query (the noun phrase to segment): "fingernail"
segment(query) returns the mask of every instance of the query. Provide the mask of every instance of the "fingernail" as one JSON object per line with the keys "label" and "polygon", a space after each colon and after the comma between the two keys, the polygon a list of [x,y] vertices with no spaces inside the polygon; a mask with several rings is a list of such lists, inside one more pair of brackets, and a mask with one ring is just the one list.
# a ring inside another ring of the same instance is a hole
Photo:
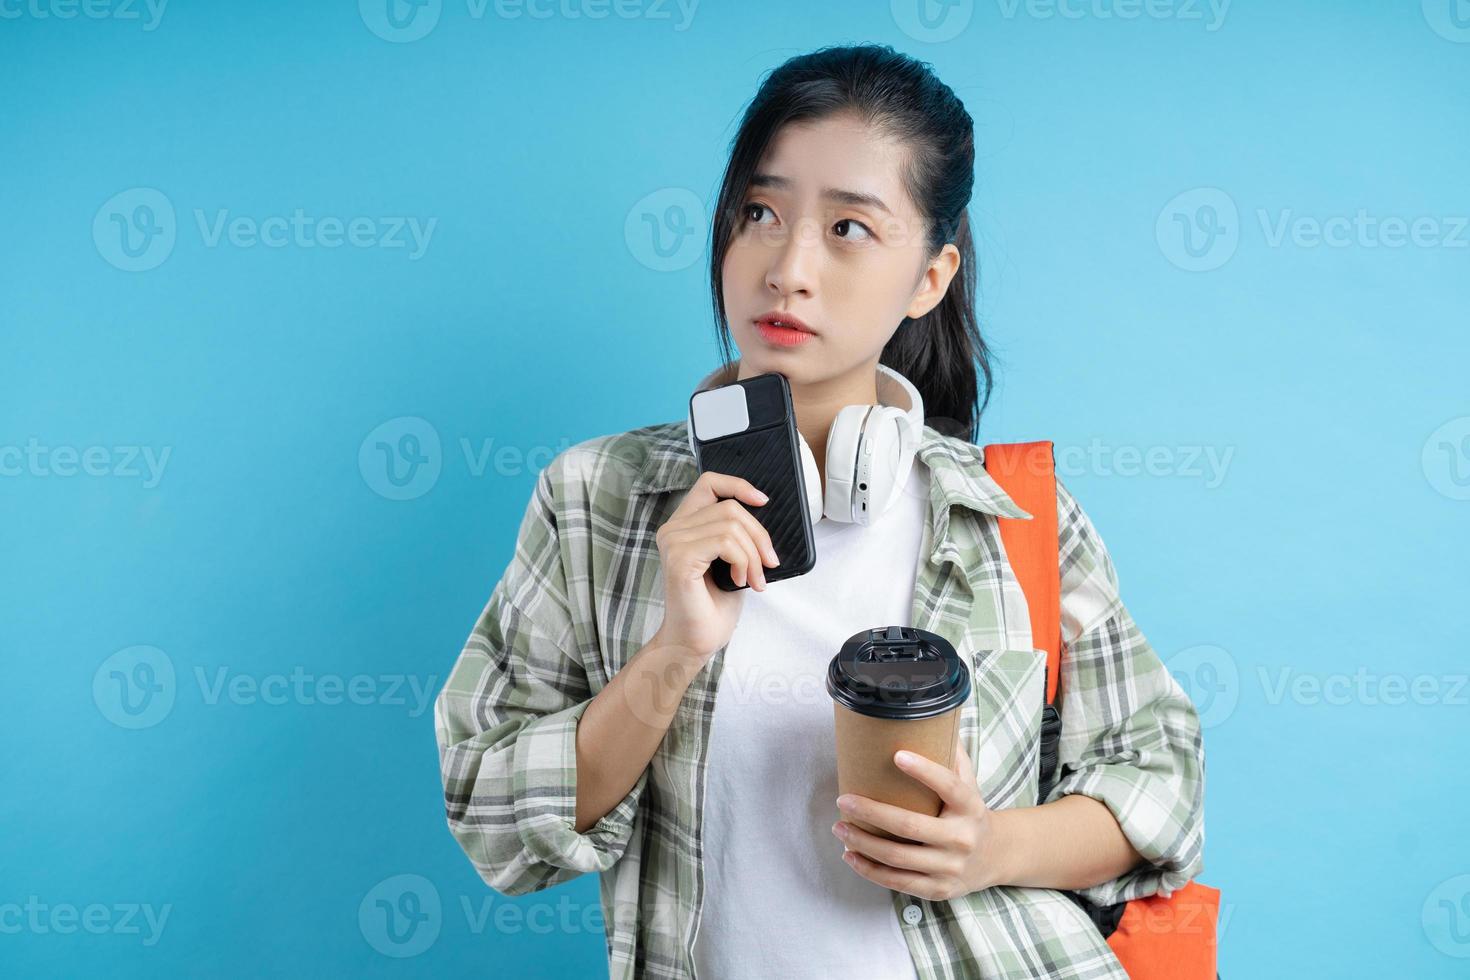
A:
{"label": "fingernail", "polygon": [[770,555],[769,555],[772,567],[779,566],[780,562],[779,559],[775,553],[771,551]]}
{"label": "fingernail", "polygon": [[763,503],[768,502],[769,498],[768,495],[761,491],[755,490],[754,492],[758,499]]}
{"label": "fingernail", "polygon": [[896,760],[898,764],[903,765],[911,763],[913,759],[912,754],[906,751],[898,751],[896,754]]}

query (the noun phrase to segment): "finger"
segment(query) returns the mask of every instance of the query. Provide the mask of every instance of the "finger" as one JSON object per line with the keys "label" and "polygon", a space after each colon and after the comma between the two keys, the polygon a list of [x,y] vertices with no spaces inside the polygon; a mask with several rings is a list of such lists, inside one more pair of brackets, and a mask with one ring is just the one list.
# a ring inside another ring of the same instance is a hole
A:
{"label": "finger", "polygon": [[845,828],[845,833],[837,835],[849,850],[856,851],[878,862],[893,868],[916,871],[927,874],[947,873],[949,857],[944,851],[933,846],[910,844],[887,840],[845,821],[840,821],[836,828]]}
{"label": "finger", "polygon": [[924,814],[858,795],[844,794],[847,805],[839,807],[844,817],[854,818],[900,837],[923,844],[946,846],[949,842],[949,831],[946,822],[938,817]]}
{"label": "finger", "polygon": [[957,810],[972,809],[977,792],[973,787],[973,778],[967,783],[963,776],[953,768],[948,768],[920,754],[896,752],[894,760],[899,769],[921,782],[937,793],[948,807]]}
{"label": "finger", "polygon": [[763,562],[756,545],[746,528],[737,522],[729,522],[729,532],[743,552],[745,560],[745,572],[747,584],[759,591],[764,591],[766,587]]}
{"label": "finger", "polygon": [[844,854],[844,860],[860,875],[883,886],[907,895],[932,900],[941,900],[944,896],[942,888],[933,877],[916,872],[893,868],[877,862],[855,851],[849,851]]}
{"label": "finger", "polygon": [[700,528],[682,528],[670,534],[667,540],[670,552],[677,555],[674,564],[679,567],[687,567],[697,570],[701,578],[715,559],[723,559],[730,565],[732,582],[742,587],[748,584],[747,573],[752,554],[743,541],[737,527],[725,522],[717,522]]}
{"label": "finger", "polygon": [[[768,531],[756,516],[749,511],[741,502],[735,499],[725,499],[698,512],[690,520],[696,522],[696,526],[733,519],[746,529],[757,549],[763,565],[774,567],[778,563],[776,554]],[[701,520],[706,515],[710,515],[708,520]]]}
{"label": "finger", "polygon": [[[729,536],[740,549],[743,557],[745,578],[741,582],[763,591],[766,586],[763,561],[754,542],[745,526],[739,520],[726,516],[719,516],[701,526],[708,535],[719,537]],[[728,513],[722,506],[724,502],[705,509],[722,515]],[[740,503],[733,501],[726,501],[733,507],[740,509]]]}
{"label": "finger", "polygon": [[973,784],[975,796],[981,807],[989,806],[985,801],[984,794],[979,785],[978,774],[974,764],[971,760],[963,743],[963,739],[959,739],[955,756],[955,770],[968,785]]}
{"label": "finger", "polygon": [[[732,579],[739,585],[749,587],[753,585],[751,579],[752,571],[759,567],[759,563],[747,538],[737,526],[732,526],[727,523],[721,528],[710,530],[718,550],[717,555],[730,564],[732,571]],[[734,577],[738,568],[738,578]]]}
{"label": "finger", "polygon": [[747,572],[753,587],[763,591],[766,587],[765,568],[767,564],[754,531],[765,537],[765,531],[756,518],[736,499],[725,499],[695,514],[690,520],[699,521],[708,513],[709,518],[695,525],[709,533],[733,530],[746,550],[748,563]]}
{"label": "finger", "polygon": [[701,474],[690,488],[670,519],[698,511],[724,498],[735,498],[757,506],[763,505],[767,499],[766,495],[745,479],[731,475],[708,471]]}

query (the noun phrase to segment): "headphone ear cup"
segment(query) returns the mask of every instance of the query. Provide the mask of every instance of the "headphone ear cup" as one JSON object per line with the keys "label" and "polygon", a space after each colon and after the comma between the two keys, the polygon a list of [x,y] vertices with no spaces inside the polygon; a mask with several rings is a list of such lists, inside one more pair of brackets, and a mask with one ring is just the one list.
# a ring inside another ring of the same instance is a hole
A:
{"label": "headphone ear cup", "polygon": [[873,407],[866,404],[855,404],[842,407],[831,425],[827,444],[824,498],[825,514],[832,520],[845,523],[867,523],[855,500],[860,494],[856,487],[859,482],[859,471],[862,467],[858,454],[862,446],[864,423]]}
{"label": "headphone ear cup", "polygon": [[798,431],[798,440],[802,463],[805,492],[805,504],[808,521],[813,529],[822,515],[822,502],[823,498],[821,478],[814,455],[804,437]]}
{"label": "headphone ear cup", "polygon": [[868,475],[870,491],[870,518],[875,518],[890,509],[897,500],[909,474],[913,461],[913,456],[906,426],[908,420],[902,410],[894,407],[881,407],[869,417],[866,434],[872,444],[871,465]]}

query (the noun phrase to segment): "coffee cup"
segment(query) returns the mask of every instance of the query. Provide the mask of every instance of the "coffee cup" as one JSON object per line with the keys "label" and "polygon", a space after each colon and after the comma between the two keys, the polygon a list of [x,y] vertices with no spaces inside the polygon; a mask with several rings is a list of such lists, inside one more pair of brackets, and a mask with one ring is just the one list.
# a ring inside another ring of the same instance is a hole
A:
{"label": "coffee cup", "polygon": [[[970,697],[972,680],[968,666],[943,636],[913,626],[887,626],[860,631],[848,639],[828,665],[827,690],[833,700],[839,795],[851,793],[935,817],[943,807],[941,798],[921,781],[899,769],[893,760],[897,750],[907,750],[952,769],[958,740],[961,709]],[[902,841],[906,839],[845,815],[846,822],[886,839]]]}

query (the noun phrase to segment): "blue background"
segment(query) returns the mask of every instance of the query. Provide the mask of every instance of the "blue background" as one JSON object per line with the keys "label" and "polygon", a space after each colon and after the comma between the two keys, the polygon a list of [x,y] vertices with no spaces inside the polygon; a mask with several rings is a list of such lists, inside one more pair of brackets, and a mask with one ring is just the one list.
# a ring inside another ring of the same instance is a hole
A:
{"label": "blue background", "polygon": [[[935,39],[903,3],[699,3],[687,25],[677,6],[633,3],[599,20],[574,0],[537,19],[446,0],[422,38],[395,41],[380,3],[170,3],[152,28],[143,6],[63,19],[63,0],[7,0],[0,38],[7,93],[0,121],[0,454],[0,590],[0,736],[0,972],[12,975],[603,975],[605,960],[594,876],[516,900],[487,891],[445,828],[432,717],[393,676],[436,692],[506,563],[536,473],[551,453],[589,437],[680,417],[691,384],[715,363],[699,215],[668,204],[712,197],[740,109],[771,66],[821,44],[880,40],[931,62],[975,116],[984,326],[1003,363],[980,440],[1054,438],[1070,484],[1109,543],[1131,611],[1202,707],[1209,755],[1207,881],[1224,889],[1224,976],[1462,977],[1470,966],[1465,594],[1470,462],[1470,232],[1454,226],[1470,212],[1470,11],[1443,3],[1238,0],[1223,17],[1181,0],[1130,20],[1109,0],[1072,0],[1068,17],[1004,0],[960,4]],[[256,222],[300,210],[311,219],[367,217],[372,238],[401,216],[436,222],[426,248],[209,243],[219,213]],[[364,684],[364,704],[212,694],[220,677],[258,684],[291,672]],[[1431,220],[1430,242],[1393,247],[1366,231],[1340,247],[1313,243],[1299,222],[1355,216]],[[138,678],[136,658],[176,673],[147,727],[130,728],[117,676]],[[417,951],[373,926],[383,892],[402,911],[397,875],[421,901]],[[21,920],[26,903],[94,910],[99,933]],[[116,221],[174,232],[146,241],[147,271],[128,271]],[[395,487],[376,443],[412,451],[418,434],[419,483]],[[49,456],[18,464],[25,446],[95,448],[92,476]],[[170,911],[161,935],[129,931],[127,904]],[[126,446],[171,454],[155,486]],[[1153,474],[1132,472],[1120,446],[1159,458]],[[1418,702],[1377,686],[1426,676]],[[174,214],[135,212],[153,188]],[[1203,450],[1229,463],[1212,477]]]}

